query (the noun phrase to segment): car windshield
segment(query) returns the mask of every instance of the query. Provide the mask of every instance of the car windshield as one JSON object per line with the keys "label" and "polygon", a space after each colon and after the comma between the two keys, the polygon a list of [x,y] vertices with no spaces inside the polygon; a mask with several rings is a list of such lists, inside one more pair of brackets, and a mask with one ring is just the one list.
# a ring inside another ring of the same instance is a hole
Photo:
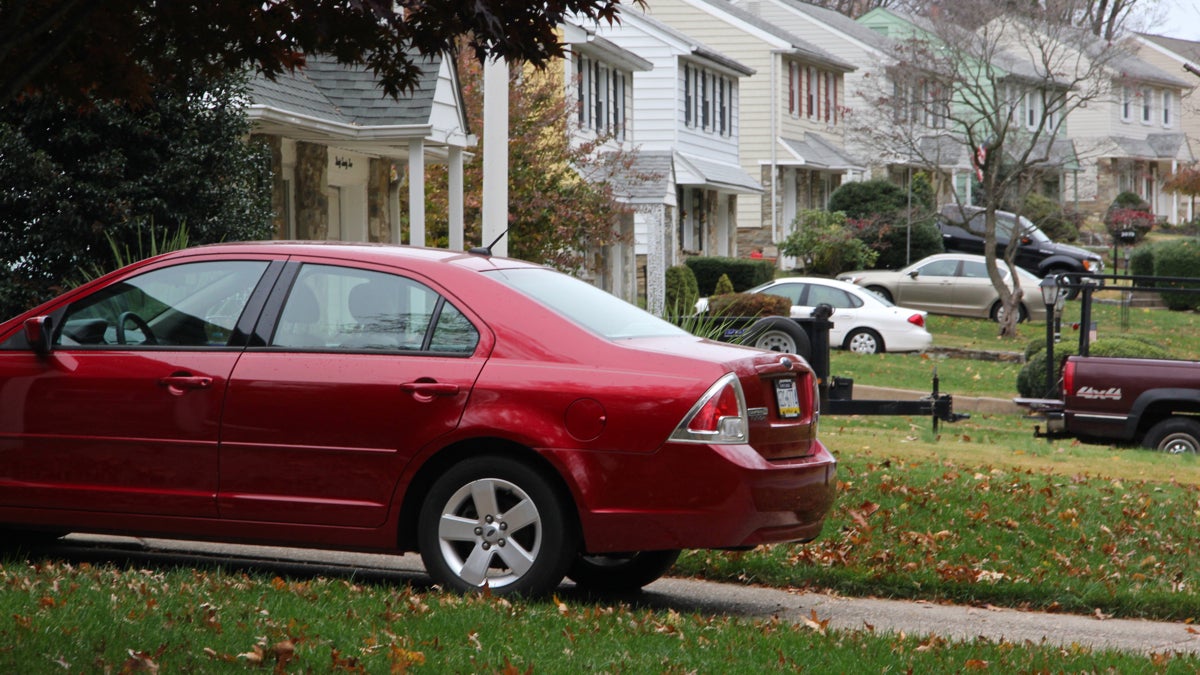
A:
{"label": "car windshield", "polygon": [[608,339],[620,339],[638,337],[685,336],[690,334],[676,326],[587,283],[564,274],[543,268],[528,268],[488,272],[489,276],[544,305],[576,324]]}

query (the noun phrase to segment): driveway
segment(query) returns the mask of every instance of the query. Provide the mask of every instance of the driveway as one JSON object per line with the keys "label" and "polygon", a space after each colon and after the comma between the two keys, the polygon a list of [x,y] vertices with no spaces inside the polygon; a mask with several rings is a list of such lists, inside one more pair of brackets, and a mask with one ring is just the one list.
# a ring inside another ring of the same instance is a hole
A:
{"label": "driveway", "polygon": [[[849,630],[872,630],[876,633],[904,633],[910,636],[935,634],[949,639],[969,640],[981,637],[994,641],[1025,642],[1142,652],[1171,652],[1200,654],[1200,630],[1187,624],[1020,611],[1002,608],[957,606],[921,602],[839,597],[833,595],[686,579],[664,578],[646,587],[642,593],[621,597],[620,601],[655,609],[671,609],[683,613],[721,614],[756,619],[776,618],[801,623],[815,618],[831,628]],[[184,541],[71,534],[52,550],[75,559],[92,561],[129,560],[175,564],[210,564],[217,561],[228,567],[273,570],[281,574],[339,576],[392,581],[420,586],[431,584],[416,554],[397,556],[255,546],[240,546]],[[572,598],[568,583],[559,597]]]}

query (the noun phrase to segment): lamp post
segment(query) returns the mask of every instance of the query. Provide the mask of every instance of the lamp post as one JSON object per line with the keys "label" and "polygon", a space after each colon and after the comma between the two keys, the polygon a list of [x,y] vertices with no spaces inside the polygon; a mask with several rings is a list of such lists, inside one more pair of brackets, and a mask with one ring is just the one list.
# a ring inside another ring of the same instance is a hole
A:
{"label": "lamp post", "polygon": [[1039,286],[1046,309],[1046,392],[1051,392],[1055,382],[1054,341],[1055,343],[1054,327],[1058,301],[1062,291],[1056,275],[1051,275],[1046,277],[1040,282]]}

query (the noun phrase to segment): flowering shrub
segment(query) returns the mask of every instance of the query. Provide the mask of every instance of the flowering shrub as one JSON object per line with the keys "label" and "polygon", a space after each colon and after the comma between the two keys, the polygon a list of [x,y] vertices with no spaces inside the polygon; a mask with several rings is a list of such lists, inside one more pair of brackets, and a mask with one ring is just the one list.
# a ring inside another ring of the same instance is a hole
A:
{"label": "flowering shrub", "polygon": [[[1132,245],[1141,241],[1152,228],[1155,222],[1155,217],[1149,205],[1135,194],[1127,192],[1120,193],[1107,210],[1104,220],[1107,229],[1114,242]],[[1125,233],[1133,233],[1132,239]]]}

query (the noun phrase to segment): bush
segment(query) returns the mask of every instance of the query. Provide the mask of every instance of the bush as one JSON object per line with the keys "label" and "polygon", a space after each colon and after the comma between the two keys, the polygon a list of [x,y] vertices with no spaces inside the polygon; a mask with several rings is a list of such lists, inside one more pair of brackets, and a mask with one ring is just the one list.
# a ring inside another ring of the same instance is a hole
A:
{"label": "bush", "polygon": [[666,271],[665,307],[668,313],[675,315],[691,314],[700,296],[697,285],[696,277],[688,266],[671,266]]}
{"label": "bush", "polygon": [[847,227],[845,213],[808,210],[798,215],[794,226],[795,230],[787,238],[781,247],[783,253],[804,260],[806,273],[833,276],[849,270],[869,268],[873,265],[878,255],[864,242],[856,237],[852,228]]}
{"label": "bush", "polygon": [[1144,244],[1136,248],[1130,253],[1129,260],[1129,270],[1130,274],[1140,276],[1152,276],[1155,272],[1155,250],[1161,245],[1170,242],[1154,242]]}
{"label": "bush", "polygon": [[943,238],[934,218],[930,217],[914,218],[910,233],[906,216],[900,213],[894,221],[883,219],[852,220],[847,221],[856,237],[878,254],[873,266],[885,269],[899,269],[930,255],[944,252]]}
{"label": "bush", "polygon": [[[1046,354],[1044,341],[1033,341],[1026,347],[1026,363],[1018,373],[1016,385],[1019,396],[1030,398],[1040,398],[1048,395],[1056,397],[1062,393],[1056,388],[1052,390],[1046,383]],[[1168,358],[1168,354],[1158,346],[1144,340],[1123,336],[1098,338],[1089,345],[1089,354],[1093,356],[1119,357]],[[1056,363],[1054,378],[1056,383],[1062,378],[1061,368],[1067,357],[1078,353],[1078,344],[1072,341],[1055,344],[1054,354]]]}
{"label": "bush", "polygon": [[[1153,227],[1155,220],[1151,207],[1137,195],[1131,192],[1121,192],[1114,200],[1105,213],[1104,222],[1109,234],[1115,242],[1120,242],[1128,244],[1136,244],[1144,239],[1146,235]],[[1123,233],[1133,232],[1132,238],[1122,237]]]}
{"label": "bush", "polygon": [[1039,194],[1031,193],[1024,198],[1022,205],[1021,213],[1053,240],[1058,241],[1072,242],[1077,240],[1079,235],[1079,214],[1068,214],[1058,202]]}
{"label": "bush", "polygon": [[710,296],[709,301],[709,314],[716,316],[739,317],[780,316],[790,316],[791,302],[787,297],[763,293],[732,293],[722,295]]}
{"label": "bush", "polygon": [[849,219],[865,219],[880,215],[891,216],[908,205],[908,195],[904,189],[886,180],[877,179],[867,181],[846,183],[837,188],[831,195],[827,208],[831,212],[842,212]]}
{"label": "bush", "polygon": [[945,250],[935,219],[933,188],[926,174],[917,172],[910,183],[911,195],[902,187],[883,180],[875,180],[842,184],[830,197],[829,208],[831,212],[841,211],[845,214],[855,236],[878,254],[873,266],[895,270],[911,262]]}
{"label": "bush", "polygon": [[713,293],[715,295],[729,294],[735,292],[732,282],[727,274],[722,274],[715,286]]}
{"label": "bush", "polygon": [[[1195,275],[1200,266],[1200,247],[1192,240],[1178,240],[1157,244],[1154,249],[1154,275],[1162,277],[1189,277]],[[1160,296],[1168,308],[1176,311],[1197,309],[1200,305],[1200,293],[1171,292],[1163,291]],[[1161,288],[1172,284],[1160,283]]]}
{"label": "bush", "polygon": [[700,294],[705,296],[713,294],[717,283],[722,276],[728,276],[735,292],[745,291],[773,279],[775,275],[775,266],[771,261],[712,256],[688,258],[685,263],[695,276]]}

